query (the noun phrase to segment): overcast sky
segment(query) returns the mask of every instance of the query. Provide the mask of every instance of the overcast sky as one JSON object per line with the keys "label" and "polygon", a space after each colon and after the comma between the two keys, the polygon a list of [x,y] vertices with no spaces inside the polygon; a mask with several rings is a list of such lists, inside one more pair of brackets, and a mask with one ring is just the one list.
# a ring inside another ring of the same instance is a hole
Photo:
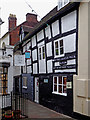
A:
{"label": "overcast sky", "polygon": [[[0,11],[0,15],[1,19],[5,22],[2,26],[1,28],[1,32],[2,36],[8,31],[8,18],[10,13],[13,14],[15,14],[17,18],[17,25],[18,25],[26,20],[26,14],[28,13],[32,13],[32,11],[28,5],[27,6],[26,1],[30,6],[31,4],[31,6],[41,18],[43,17],[51,10],[57,5],[58,0],[0,0],[0,6],[1,10]],[[38,19],[39,20],[40,20],[39,16]]]}

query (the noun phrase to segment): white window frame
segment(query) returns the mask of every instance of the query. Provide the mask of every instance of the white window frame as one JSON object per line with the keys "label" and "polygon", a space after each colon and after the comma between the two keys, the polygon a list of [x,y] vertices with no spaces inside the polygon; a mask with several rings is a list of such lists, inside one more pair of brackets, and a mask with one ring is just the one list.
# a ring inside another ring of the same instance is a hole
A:
{"label": "white window frame", "polygon": [[[55,40],[54,43],[54,54],[55,58],[59,57],[63,57],[64,56],[64,42],[63,38],[61,39]],[[56,50],[55,43],[58,42],[58,50],[59,54],[57,56],[56,54]],[[60,46],[60,41],[63,40],[63,45],[61,48]],[[60,54],[60,47],[61,49],[63,47],[63,54]]]}
{"label": "white window frame", "polygon": [[[43,56],[43,53],[45,55],[45,45],[43,45],[38,48],[38,53],[39,53],[39,60],[44,60],[45,59],[45,56]],[[39,49],[41,49],[41,53],[39,52]],[[44,47],[44,52],[43,52],[43,47]],[[40,55],[41,55],[41,59],[40,59]],[[44,57],[44,58],[43,58]]]}
{"label": "white window frame", "polygon": [[[53,92],[51,93],[56,94],[64,96],[67,96],[67,93],[64,93],[63,90],[63,85],[64,87],[63,82],[63,78],[66,77],[67,79],[67,76],[57,76],[53,76]],[[55,86],[54,79],[56,77],[57,77],[57,85],[56,83],[57,87],[57,91],[54,91],[54,84]],[[59,88],[58,86],[61,85],[62,87],[62,93],[60,93],[58,92]],[[60,84],[58,83],[59,79],[59,77],[62,77],[62,84]]]}
{"label": "white window frame", "polygon": [[[23,88],[27,89],[27,77],[23,77]],[[24,80],[26,80],[26,83],[25,82]],[[24,84],[25,83],[25,84]],[[26,84],[26,85],[25,84]]]}

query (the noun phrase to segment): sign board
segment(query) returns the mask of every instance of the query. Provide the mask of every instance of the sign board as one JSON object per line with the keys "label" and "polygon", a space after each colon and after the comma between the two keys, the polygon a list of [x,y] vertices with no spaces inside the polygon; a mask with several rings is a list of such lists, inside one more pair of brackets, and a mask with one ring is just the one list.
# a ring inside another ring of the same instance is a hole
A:
{"label": "sign board", "polygon": [[25,54],[25,59],[30,59],[30,51],[26,51]]}
{"label": "sign board", "polygon": [[48,79],[44,79],[44,83],[48,83]]}
{"label": "sign board", "polygon": [[14,58],[14,65],[17,66],[25,66],[25,55],[15,55]]}
{"label": "sign board", "polygon": [[70,89],[72,88],[72,82],[67,82],[67,88]]}

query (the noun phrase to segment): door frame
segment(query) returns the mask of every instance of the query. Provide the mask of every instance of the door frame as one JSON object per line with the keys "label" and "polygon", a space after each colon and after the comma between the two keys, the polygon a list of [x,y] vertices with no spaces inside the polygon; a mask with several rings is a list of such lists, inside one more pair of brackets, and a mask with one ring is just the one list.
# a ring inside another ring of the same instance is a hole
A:
{"label": "door frame", "polygon": [[39,103],[39,77],[35,77],[35,85],[34,83],[35,87],[35,97],[34,101],[37,103]]}

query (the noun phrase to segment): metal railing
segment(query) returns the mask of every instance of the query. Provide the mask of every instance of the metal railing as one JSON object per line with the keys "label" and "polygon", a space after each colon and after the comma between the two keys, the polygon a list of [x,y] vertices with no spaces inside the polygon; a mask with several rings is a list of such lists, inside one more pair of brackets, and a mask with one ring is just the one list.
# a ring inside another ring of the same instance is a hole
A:
{"label": "metal railing", "polygon": [[23,117],[27,117],[28,109],[28,94],[26,93],[15,93],[11,92],[10,94],[6,94],[2,95],[2,120],[6,120],[7,118],[5,117],[11,117],[12,120],[15,119],[13,120],[18,120],[18,119]]}

